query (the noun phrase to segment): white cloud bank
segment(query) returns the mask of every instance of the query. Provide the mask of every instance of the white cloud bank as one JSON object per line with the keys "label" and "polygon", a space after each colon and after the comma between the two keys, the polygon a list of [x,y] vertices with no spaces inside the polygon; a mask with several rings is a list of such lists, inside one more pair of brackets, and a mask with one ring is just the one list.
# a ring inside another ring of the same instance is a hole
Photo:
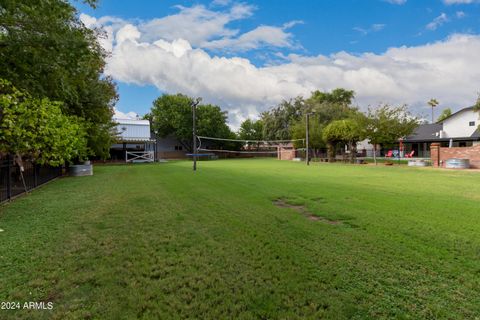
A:
{"label": "white cloud bank", "polygon": [[478,0],[444,0],[443,2],[448,5],[457,4],[468,4],[479,3],[480,1]]}
{"label": "white cloud bank", "polygon": [[[203,48],[199,39],[192,42],[180,37],[150,40],[142,29],[142,23],[136,25],[124,23],[117,27],[110,25],[112,32],[108,43],[104,44],[112,53],[107,62],[106,73],[118,81],[143,85],[148,84],[155,85],[161,92],[174,93],[180,92],[193,96],[202,96],[206,102],[216,103],[229,111],[231,123],[235,126],[246,117],[252,117],[274,105],[283,99],[287,99],[300,95],[307,95],[314,90],[329,90],[339,87],[355,90],[358,104],[362,106],[384,102],[395,103],[406,103],[422,111],[428,100],[434,96],[445,106],[456,108],[471,105],[480,87],[480,60],[477,55],[480,50],[480,36],[460,34],[453,35],[445,40],[419,46],[391,48],[381,54],[366,53],[357,55],[341,52],[328,56],[305,56],[290,54],[284,63],[270,66],[258,67],[246,59],[237,57],[228,58],[211,54]],[[89,22],[94,25],[104,18]],[[236,41],[242,41],[240,34]],[[224,34],[224,28],[219,31]]]}
{"label": "white cloud bank", "polygon": [[[191,7],[177,6],[178,13],[146,21],[136,21],[135,26],[140,33],[140,41],[145,42],[154,42],[161,39],[168,41],[183,39],[187,41],[194,47],[208,48],[212,50],[233,52],[251,50],[266,46],[280,48],[292,48],[299,47],[293,40],[293,35],[286,31],[303,21],[290,21],[281,26],[273,26],[263,25],[240,35],[239,30],[226,27],[229,23],[239,20],[249,18],[255,10],[254,6],[241,3],[237,3],[222,11],[214,11],[202,5],[195,5]],[[115,41],[114,33],[131,22],[115,17],[105,16],[98,19],[82,13],[79,17],[88,28],[103,28],[105,33],[100,42],[109,52],[113,49],[112,45]],[[229,4],[220,0],[219,4]]]}
{"label": "white cloud bank", "polygon": [[138,119],[139,115],[137,113],[133,112],[128,112],[126,113],[122,112],[116,108],[114,108],[114,114],[113,118],[116,119]]}

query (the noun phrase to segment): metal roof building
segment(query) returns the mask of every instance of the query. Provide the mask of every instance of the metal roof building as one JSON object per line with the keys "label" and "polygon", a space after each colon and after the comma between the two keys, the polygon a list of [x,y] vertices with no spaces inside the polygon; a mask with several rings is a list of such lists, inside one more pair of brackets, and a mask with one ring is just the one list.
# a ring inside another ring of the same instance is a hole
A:
{"label": "metal roof building", "polygon": [[116,123],[117,143],[111,146],[111,156],[113,160],[123,160],[127,162],[151,162],[155,160],[156,139],[152,135],[150,128],[150,124],[149,120],[131,119],[113,119]]}
{"label": "metal roof building", "polygon": [[120,119],[116,119],[117,125],[116,127],[118,136],[118,140],[122,142],[145,142],[154,141],[156,140],[151,138],[151,133],[149,120]]}

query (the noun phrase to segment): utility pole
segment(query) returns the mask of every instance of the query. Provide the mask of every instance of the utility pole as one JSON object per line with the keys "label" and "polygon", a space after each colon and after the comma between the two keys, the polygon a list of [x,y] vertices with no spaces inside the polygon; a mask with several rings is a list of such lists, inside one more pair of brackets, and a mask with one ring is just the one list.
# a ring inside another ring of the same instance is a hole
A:
{"label": "utility pole", "polygon": [[309,119],[310,115],[314,115],[316,113],[312,112],[307,112],[306,115],[306,140],[305,138],[306,144],[306,165],[309,165],[310,160],[309,157]]}
{"label": "utility pole", "polygon": [[197,145],[196,126],[196,107],[200,102],[201,100],[202,99],[198,98],[194,100],[196,101],[192,101],[192,116],[193,124],[192,128],[193,140],[193,148],[192,152],[193,164],[193,171],[196,171],[197,165],[196,166],[197,157],[197,153],[196,155],[197,149]]}

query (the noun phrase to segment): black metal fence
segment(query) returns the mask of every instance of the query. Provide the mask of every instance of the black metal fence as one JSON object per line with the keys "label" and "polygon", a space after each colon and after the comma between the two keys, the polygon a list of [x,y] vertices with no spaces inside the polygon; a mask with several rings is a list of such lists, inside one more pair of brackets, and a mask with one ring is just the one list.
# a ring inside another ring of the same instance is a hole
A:
{"label": "black metal fence", "polygon": [[23,160],[23,166],[24,170],[22,173],[20,167],[14,162],[14,158],[11,156],[0,158],[0,203],[33,189],[53,179],[62,175],[62,168],[36,164],[29,160]]}

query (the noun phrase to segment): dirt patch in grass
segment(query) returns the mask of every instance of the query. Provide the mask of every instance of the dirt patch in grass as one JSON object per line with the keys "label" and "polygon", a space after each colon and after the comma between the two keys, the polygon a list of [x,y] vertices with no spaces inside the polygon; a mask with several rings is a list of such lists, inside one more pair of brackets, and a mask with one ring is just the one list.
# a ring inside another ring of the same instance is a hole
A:
{"label": "dirt patch in grass", "polygon": [[318,221],[329,224],[334,225],[342,224],[341,223],[341,221],[327,219],[327,218],[312,214],[304,205],[296,205],[288,203],[285,199],[280,198],[273,201],[273,204],[278,207],[283,208],[289,208],[294,210],[306,217],[308,219],[312,221]]}

